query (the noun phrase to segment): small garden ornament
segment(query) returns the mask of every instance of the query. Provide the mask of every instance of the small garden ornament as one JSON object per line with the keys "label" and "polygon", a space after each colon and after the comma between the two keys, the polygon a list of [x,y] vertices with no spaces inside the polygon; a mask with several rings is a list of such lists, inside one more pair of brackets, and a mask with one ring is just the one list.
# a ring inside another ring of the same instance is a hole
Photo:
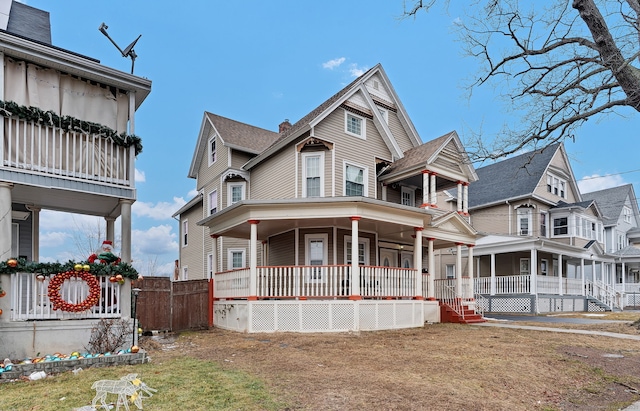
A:
{"label": "small garden ornament", "polygon": [[115,410],[119,410],[121,405],[128,411],[130,411],[129,402],[132,402],[139,409],[143,409],[142,400],[146,398],[150,398],[156,390],[149,387],[139,379],[137,378],[137,374],[129,374],[118,380],[100,380],[93,383],[92,388],[96,390],[96,394],[92,401],[92,407],[95,407],[98,400],[100,401],[101,405],[104,409],[109,409],[106,400],[107,394],[118,394]]}

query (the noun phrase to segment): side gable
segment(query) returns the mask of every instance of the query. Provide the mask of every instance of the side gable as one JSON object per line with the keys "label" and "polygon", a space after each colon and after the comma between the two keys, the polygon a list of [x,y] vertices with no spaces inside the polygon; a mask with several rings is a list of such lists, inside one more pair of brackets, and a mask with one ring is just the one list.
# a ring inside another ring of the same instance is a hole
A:
{"label": "side gable", "polygon": [[469,244],[475,244],[476,238],[478,233],[464,218],[457,213],[453,212],[449,212],[432,219],[428,227],[429,231],[438,231],[438,238],[449,239],[455,242],[459,242],[462,238],[466,237]]}

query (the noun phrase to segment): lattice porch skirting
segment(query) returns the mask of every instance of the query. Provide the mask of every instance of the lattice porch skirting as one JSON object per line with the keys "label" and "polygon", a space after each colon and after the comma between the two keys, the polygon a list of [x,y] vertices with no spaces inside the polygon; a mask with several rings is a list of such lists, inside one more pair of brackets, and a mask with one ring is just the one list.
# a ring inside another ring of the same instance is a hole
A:
{"label": "lattice porch skirting", "polygon": [[254,333],[263,332],[337,332],[382,330],[421,327],[425,324],[424,302],[419,300],[380,300],[352,301],[346,300],[258,301],[228,300],[214,302],[214,326],[235,331]]}
{"label": "lattice porch skirting", "polygon": [[516,295],[498,295],[496,296],[484,295],[485,298],[477,301],[482,307],[485,313],[511,313],[540,314],[558,312],[571,312],[598,311],[600,308],[592,304],[587,304],[587,299],[583,296],[538,295],[518,294]]}

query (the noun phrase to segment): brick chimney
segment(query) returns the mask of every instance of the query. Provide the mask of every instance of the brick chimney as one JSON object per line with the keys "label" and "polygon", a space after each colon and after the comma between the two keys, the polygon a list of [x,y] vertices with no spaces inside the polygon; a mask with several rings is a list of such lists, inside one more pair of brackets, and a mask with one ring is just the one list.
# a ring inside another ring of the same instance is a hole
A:
{"label": "brick chimney", "polygon": [[281,134],[288,130],[292,125],[287,118],[281,123],[279,125],[279,133]]}

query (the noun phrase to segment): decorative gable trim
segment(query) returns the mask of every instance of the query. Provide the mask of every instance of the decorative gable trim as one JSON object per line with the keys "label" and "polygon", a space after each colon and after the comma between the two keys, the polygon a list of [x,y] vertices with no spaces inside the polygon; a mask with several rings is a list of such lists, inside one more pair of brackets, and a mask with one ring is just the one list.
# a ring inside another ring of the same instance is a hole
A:
{"label": "decorative gable trim", "polygon": [[304,148],[318,146],[322,146],[329,150],[333,150],[334,144],[325,140],[315,137],[311,136],[303,140],[296,145],[296,151],[301,152]]}

